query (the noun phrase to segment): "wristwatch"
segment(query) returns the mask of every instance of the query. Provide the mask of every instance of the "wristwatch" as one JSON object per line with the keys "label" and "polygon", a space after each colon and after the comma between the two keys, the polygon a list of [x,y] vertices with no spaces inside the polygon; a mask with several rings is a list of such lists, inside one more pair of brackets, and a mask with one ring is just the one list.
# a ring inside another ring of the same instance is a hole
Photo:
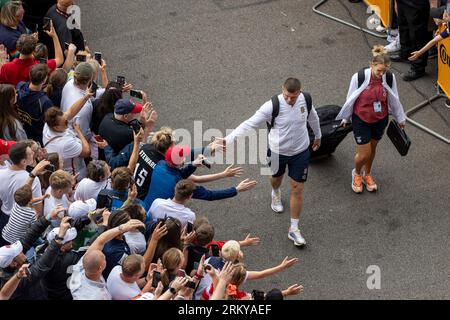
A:
{"label": "wristwatch", "polygon": [[178,292],[177,291],[175,288],[171,287],[169,287],[169,290],[172,295],[174,295]]}
{"label": "wristwatch", "polygon": [[37,177],[31,172],[29,173],[29,177],[33,179]]}
{"label": "wristwatch", "polygon": [[64,237],[60,237],[59,235],[56,235],[54,239],[56,240],[54,241],[63,241],[64,239]]}

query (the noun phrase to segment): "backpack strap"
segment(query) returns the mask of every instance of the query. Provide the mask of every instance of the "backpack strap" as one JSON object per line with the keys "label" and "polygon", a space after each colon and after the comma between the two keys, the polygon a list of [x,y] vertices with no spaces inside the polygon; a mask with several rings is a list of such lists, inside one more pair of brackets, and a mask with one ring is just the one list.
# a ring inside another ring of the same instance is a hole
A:
{"label": "backpack strap", "polygon": [[46,142],[48,143],[44,144],[44,148],[46,147],[52,142],[57,139],[61,138],[63,136],[56,136],[52,138],[48,141]]}
{"label": "backpack strap", "polygon": [[364,82],[365,80],[365,69],[362,69],[358,71],[358,88],[360,88]]}
{"label": "backpack strap", "polygon": [[280,109],[280,105],[279,100],[277,95],[274,95],[271,99],[273,107],[272,114],[271,122],[266,124],[270,133],[270,131],[273,127],[274,125],[275,119],[279,114]]}
{"label": "backpack strap", "polygon": [[310,94],[306,92],[302,92],[304,96],[306,102],[307,108],[307,115],[309,116],[310,113],[312,109],[312,98]]}
{"label": "backpack strap", "polygon": [[393,76],[392,72],[388,70],[386,73],[386,81],[389,87],[392,88],[393,84]]}

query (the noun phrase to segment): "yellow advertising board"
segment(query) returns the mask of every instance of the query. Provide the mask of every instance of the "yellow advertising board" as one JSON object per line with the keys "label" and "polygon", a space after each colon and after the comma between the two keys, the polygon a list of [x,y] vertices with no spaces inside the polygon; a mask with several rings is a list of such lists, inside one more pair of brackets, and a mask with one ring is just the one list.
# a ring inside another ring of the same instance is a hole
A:
{"label": "yellow advertising board", "polygon": [[380,18],[384,27],[386,28],[390,26],[390,0],[364,0],[367,5],[372,8],[375,12]]}
{"label": "yellow advertising board", "polygon": [[[450,37],[438,42],[438,50],[439,54],[438,65],[438,80],[437,82],[441,89],[445,92],[446,96],[450,98]],[[445,26],[440,27],[441,32],[445,30]]]}

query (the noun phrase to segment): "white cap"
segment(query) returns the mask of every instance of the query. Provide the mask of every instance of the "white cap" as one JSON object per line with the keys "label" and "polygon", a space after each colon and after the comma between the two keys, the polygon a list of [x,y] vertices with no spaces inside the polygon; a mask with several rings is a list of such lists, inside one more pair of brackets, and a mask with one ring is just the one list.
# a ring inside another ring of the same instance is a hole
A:
{"label": "white cap", "polygon": [[97,204],[95,199],[89,199],[85,201],[83,201],[79,200],[74,202],[70,205],[68,213],[70,217],[76,219],[76,218],[88,215],[89,211],[92,211],[96,209]]}
{"label": "white cap", "polygon": [[0,248],[0,268],[5,268],[9,266],[14,259],[16,257],[23,251],[23,247],[20,241],[16,241],[15,243],[10,245],[6,245]]}
{"label": "white cap", "polygon": [[[62,243],[64,244],[75,239],[77,236],[77,232],[75,228],[73,227],[67,230]],[[48,242],[51,242],[59,233],[60,227],[52,229],[48,234],[47,237]]]}

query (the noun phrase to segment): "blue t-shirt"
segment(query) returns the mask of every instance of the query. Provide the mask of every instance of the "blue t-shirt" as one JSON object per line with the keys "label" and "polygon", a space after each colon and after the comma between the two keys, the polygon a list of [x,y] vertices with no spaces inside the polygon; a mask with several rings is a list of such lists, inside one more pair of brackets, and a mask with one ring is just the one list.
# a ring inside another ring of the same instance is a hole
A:
{"label": "blue t-shirt", "polygon": [[127,256],[131,255],[130,249],[128,245],[124,240],[113,239],[108,242],[104,246],[103,250],[106,260],[106,267],[102,274],[105,279],[107,279],[111,271],[114,267],[118,265],[122,265],[122,263]]}

